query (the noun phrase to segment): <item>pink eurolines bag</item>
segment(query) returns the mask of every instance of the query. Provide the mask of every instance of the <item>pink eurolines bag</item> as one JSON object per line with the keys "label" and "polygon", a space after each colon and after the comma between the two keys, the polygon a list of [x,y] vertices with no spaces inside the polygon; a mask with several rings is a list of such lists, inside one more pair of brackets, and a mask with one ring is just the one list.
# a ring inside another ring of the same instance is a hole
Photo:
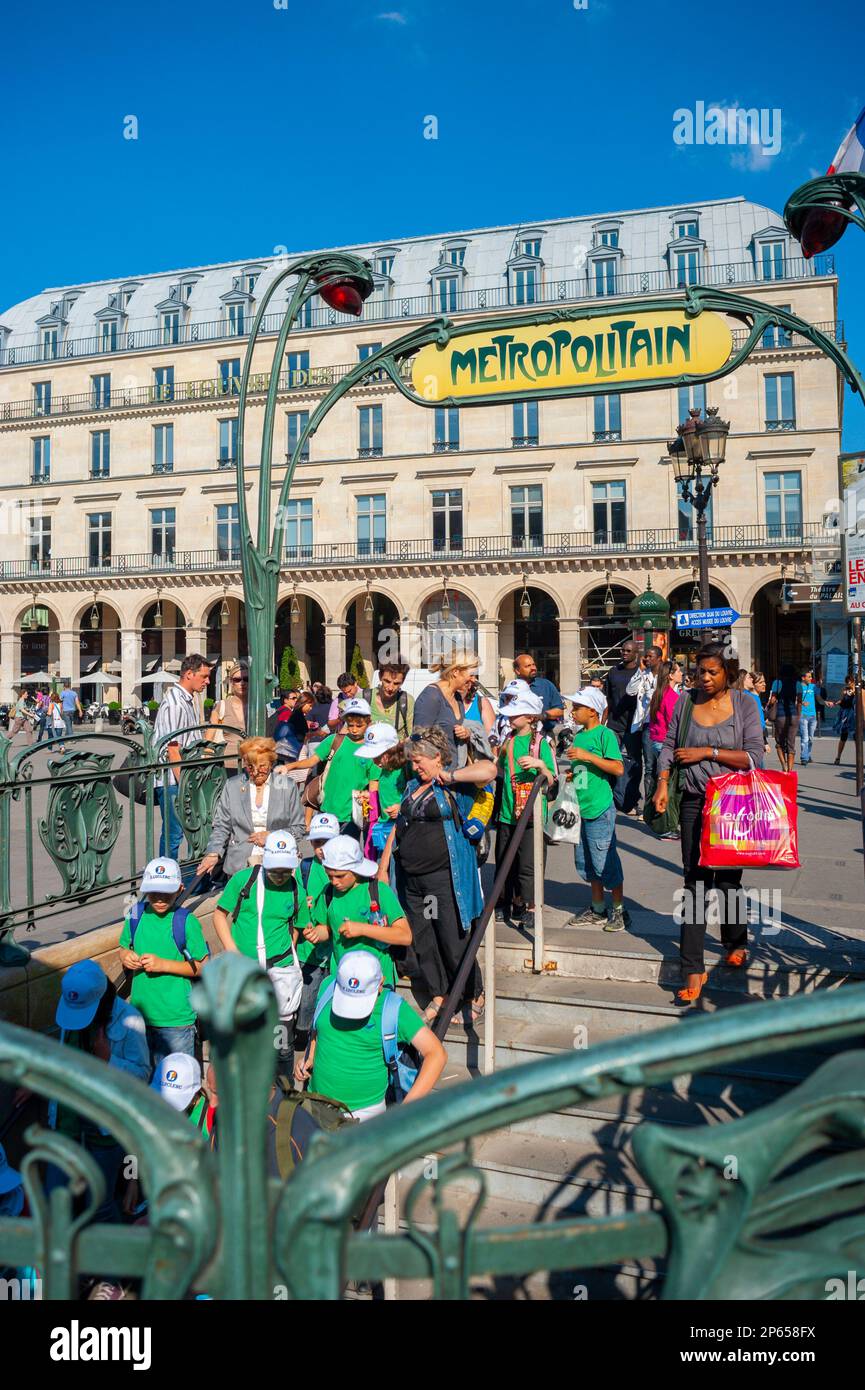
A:
{"label": "pink eurolines bag", "polygon": [[799,868],[797,821],[797,774],[756,768],[749,771],[735,771],[708,780],[701,832],[700,865],[706,868]]}

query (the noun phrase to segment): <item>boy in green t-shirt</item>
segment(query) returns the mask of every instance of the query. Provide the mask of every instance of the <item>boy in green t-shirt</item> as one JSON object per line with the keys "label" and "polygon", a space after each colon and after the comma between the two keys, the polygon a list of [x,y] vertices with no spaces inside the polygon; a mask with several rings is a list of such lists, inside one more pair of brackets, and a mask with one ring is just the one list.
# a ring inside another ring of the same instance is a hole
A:
{"label": "boy in green t-shirt", "polygon": [[[380,956],[368,950],[355,950],[344,956],[334,978],[322,983],[320,998],[329,990],[330,996],[321,1009],[307,1053],[295,1066],[295,1082],[302,1087],[311,1076],[311,1091],[343,1102],[360,1122],[384,1112],[389,1078],[383,1047],[381,1018],[385,995]],[[422,1060],[418,1076],[404,1098],[404,1103],[415,1102],[430,1093],[443,1070],[448,1056],[442,1044],[406,1001],[401,999],[397,1019],[397,1043],[414,1046]]]}
{"label": "boy in green t-shirt", "polygon": [[363,740],[371,721],[369,703],[361,698],[354,698],[346,701],[343,707],[344,732],[331,735],[317,743],[314,756],[285,764],[287,771],[322,767],[321,810],[336,817],[343,832],[358,837],[360,832],[353,820],[354,791],[368,796],[369,764],[354,757],[356,750]]}
{"label": "boy in green t-shirt", "polygon": [[[509,729],[498,755],[502,778],[502,791],[496,838],[496,866],[500,864],[514,835],[515,828],[527,794],[538,774],[544,778],[547,787],[539,793],[543,801],[543,815],[546,820],[547,789],[556,779],[556,769],[551,747],[537,727],[543,714],[543,701],[526,688],[501,707],[501,713],[508,722]],[[530,825],[524,832],[511,865],[496,911],[496,919],[533,929],[534,922],[534,836]],[[521,908],[514,906],[516,900],[525,905]]]}
{"label": "boy in green t-shirt", "polygon": [[121,965],[133,976],[130,999],[145,1020],[147,1039],[154,1068],[170,1053],[194,1055],[196,1015],[190,1002],[191,980],[197,977],[208,953],[201,924],[192,913],[187,913],[179,935],[183,950],[174,938],[175,902],[182,887],[181,869],[176,861],[162,857],[147,863],[141,880],[140,893],[146,902],[135,906],[127,915],[119,940]]}
{"label": "boy in green t-shirt", "polygon": [[374,861],[366,859],[359,844],[351,837],[340,835],[328,841],[324,849],[323,862],[329,881],[327,916],[333,947],[331,974],[335,974],[345,953],[360,947],[379,957],[385,983],[395,988],[398,974],[390,949],[411,945],[412,933],[405,912],[394,893],[387,884],[374,881],[379,868]]}
{"label": "boy in green t-shirt", "polygon": [[[616,811],[611,784],[625,771],[616,734],[600,722],[607,708],[606,696],[597,688],[585,687],[570,697],[577,730],[567,756],[580,767],[571,770],[581,814],[581,839],[574,848],[576,869],[591,886],[592,906],[567,921],[566,926],[603,925],[604,931],[615,932],[630,927],[630,916],[623,904],[623,872],[616,841]],[[605,888],[611,891],[612,902],[609,912],[605,912]]]}

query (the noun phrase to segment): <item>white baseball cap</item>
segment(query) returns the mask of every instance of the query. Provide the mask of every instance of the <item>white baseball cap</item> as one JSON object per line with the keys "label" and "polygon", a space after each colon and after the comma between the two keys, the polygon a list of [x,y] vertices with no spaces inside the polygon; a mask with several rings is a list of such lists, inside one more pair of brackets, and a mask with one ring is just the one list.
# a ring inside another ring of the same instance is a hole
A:
{"label": "white baseball cap", "polygon": [[511,698],[532,693],[529,683],[521,678],[512,678],[503,688],[500,694],[500,699],[505,696]]}
{"label": "white baseball cap", "polygon": [[319,812],[313,817],[307,832],[307,838],[311,841],[325,841],[335,838],[340,832],[340,825],[336,816],[330,813]]}
{"label": "white baseball cap", "polygon": [[178,892],[182,886],[182,877],[179,864],[173,859],[165,857],[160,857],[150,861],[146,866],[143,872],[139,890],[140,894],[162,891],[169,893]]}
{"label": "white baseball cap", "polygon": [[152,1088],[158,1091],[171,1107],[178,1111],[184,1111],[201,1088],[201,1065],[195,1057],[184,1053],[173,1053],[163,1058],[156,1069],[151,1084]]}
{"label": "white baseball cap", "polygon": [[382,722],[378,722],[370,725],[366,732],[363,742],[356,750],[355,756],[367,759],[374,759],[398,744],[400,740],[395,728],[389,724]]}
{"label": "white baseball cap", "polygon": [[539,719],[543,712],[543,702],[541,698],[528,691],[524,694],[521,692],[516,695],[514,699],[505,704],[501,712],[505,718],[509,719],[520,715],[529,715]]}
{"label": "white baseball cap", "polygon": [[350,871],[361,877],[375,877],[379,866],[373,861],[365,858],[360,843],[351,836],[339,835],[327,842],[324,848],[322,861],[325,868],[341,872]]}
{"label": "white baseball cap", "polygon": [[371,708],[368,702],[364,699],[360,697],[352,697],[342,702],[341,711],[343,717],[352,715],[371,716]]}
{"label": "white baseball cap", "polygon": [[607,709],[607,699],[603,692],[595,687],[587,686],[566,697],[573,705],[580,705],[591,708],[601,717]]}
{"label": "white baseball cap", "polygon": [[66,971],[61,986],[61,997],[58,1003],[55,1018],[58,1027],[68,1031],[78,1031],[90,1025],[108,985],[107,976],[95,960],[83,960],[77,962]]}
{"label": "white baseball cap", "polygon": [[359,949],[351,949],[342,956],[337,972],[337,978],[331,1002],[331,1013],[339,1018],[358,1019],[367,1018],[373,1010],[382,983],[382,972],[380,959],[370,951]]}
{"label": "white baseball cap", "polygon": [[270,869],[295,869],[300,862],[295,837],[287,831],[276,830],[269,833],[266,839],[262,857],[262,866],[265,870]]}

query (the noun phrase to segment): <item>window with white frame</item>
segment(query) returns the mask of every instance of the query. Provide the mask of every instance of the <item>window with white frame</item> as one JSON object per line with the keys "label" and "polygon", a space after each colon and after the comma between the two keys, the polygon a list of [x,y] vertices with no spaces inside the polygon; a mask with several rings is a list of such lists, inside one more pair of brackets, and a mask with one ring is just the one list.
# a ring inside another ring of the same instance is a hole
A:
{"label": "window with white frame", "polygon": [[103,352],[113,352],[117,350],[118,344],[118,320],[114,318],[102,320],[100,326],[100,350]]}
{"label": "window with white frame", "polygon": [[539,285],[537,266],[529,266],[527,267],[512,267],[510,272],[511,282],[511,303],[518,305],[532,304],[537,302]]}
{"label": "window with white frame", "polygon": [[38,415],[47,415],[51,413],[51,381],[40,381],[33,383],[33,403],[34,413]]}
{"label": "window with white frame", "polygon": [[698,223],[696,219],[683,219],[675,224],[675,239],[688,238],[698,238]]}
{"label": "window with white frame", "polygon": [[154,559],[173,560],[176,538],[176,511],[174,507],[151,509],[150,516],[151,554]]}
{"label": "window with white frame", "polygon": [[153,472],[158,473],[172,472],[174,465],[174,441],[173,424],[166,423],[153,426]]}
{"label": "window with white frame", "polygon": [[220,394],[227,395],[237,395],[240,389],[241,367],[239,358],[220,360],[218,364],[219,376]]}
{"label": "window with white frame", "polygon": [[108,409],[111,402],[111,378],[110,373],[100,373],[91,376],[91,404],[94,409]]}
{"label": "window with white frame", "polygon": [[595,442],[608,442],[621,440],[621,396],[617,393],[594,396],[593,401],[593,413],[594,421],[593,438]]}
{"label": "window with white frame", "polygon": [[228,336],[242,336],[245,332],[245,304],[241,302],[229,303],[226,307],[226,320]]}
{"label": "window with white frame", "polygon": [[543,544],[543,487],[539,485],[514,485],[510,489],[511,537],[512,546],[516,549],[540,548]]}
{"label": "window with white frame", "polygon": [[40,483],[50,481],[51,463],[51,443],[50,436],[41,436],[32,438],[31,445],[31,482]]}
{"label": "window with white frame", "polygon": [[803,510],[802,505],[802,487],[801,472],[797,470],[766,472],[763,477],[765,517],[770,539],[776,540],[791,539],[801,539]]}
{"label": "window with white frame", "polygon": [[433,548],[437,551],[463,550],[463,494],[461,489],[446,489],[432,491],[432,512]]}
{"label": "window with white frame", "polygon": [[178,344],[180,336],[180,315],[179,310],[169,310],[163,312],[161,316],[161,340],[163,345]]}
{"label": "window with white frame", "polygon": [[174,396],[174,366],[162,366],[153,369],[154,387],[154,393],[156,401],[165,401],[172,400]]}
{"label": "window with white frame", "polygon": [[90,568],[97,568],[110,566],[112,557],[112,518],[110,512],[98,512],[87,515],[87,536],[88,560]]}
{"label": "window with white frame", "polygon": [[766,429],[770,433],[796,430],[796,417],[794,375],[790,373],[767,374],[764,378]]}
{"label": "window with white frame", "polygon": [[[764,331],[761,341],[761,347],[768,349],[786,348],[792,346],[792,333],[789,329],[776,325],[768,325]],[[774,306],[789,313],[791,307],[789,304]]]}
{"label": "window with white frame", "polygon": [[106,430],[91,431],[90,468],[90,475],[93,479],[110,477],[110,431]]}
{"label": "window with white frame", "polygon": [[313,504],[311,498],[290,498],[284,508],[283,535],[284,554],[289,558],[311,558],[313,546]]}
{"label": "window with white frame", "polygon": [[375,458],[383,456],[383,448],[382,405],[379,404],[359,407],[359,458]]}
{"label": "window with white frame", "polygon": [[594,260],[594,292],[596,296],[614,295],[617,290],[617,263],[615,258],[602,257]]}
{"label": "window with white frame", "polygon": [[[293,456],[301,437],[309,422],[309,411],[288,412],[287,417],[287,457],[289,461]],[[310,455],[310,448],[309,439],[307,439],[300,455],[299,462],[308,462]]]}
{"label": "window with white frame", "polygon": [[362,554],[382,553],[386,550],[387,538],[386,494],[359,495],[356,499],[356,529],[358,550]]}
{"label": "window with white frame", "polygon": [[237,503],[226,503],[215,506],[215,523],[217,556],[220,561],[238,562],[240,553],[240,527]]}
{"label": "window with white frame", "polygon": [[512,447],[516,448],[537,446],[539,440],[538,417],[538,402],[535,400],[514,402],[512,408]]}
{"label": "window with white frame", "polygon": [[699,252],[695,249],[690,249],[686,251],[674,253],[674,272],[676,288],[680,288],[697,284],[699,277]]}
{"label": "window with white frame", "polygon": [[785,278],[786,272],[786,246],[783,240],[760,242],[760,259],[761,279],[766,280],[776,280]]}
{"label": "window with white frame", "polygon": [[459,447],[459,411],[457,407],[436,407],[434,414],[434,453],[440,453],[457,451]]}
{"label": "window with white frame", "polygon": [[35,515],[31,513],[28,517],[28,555],[30,566],[42,570],[50,567],[51,553],[52,521],[49,515]]}
{"label": "window with white frame", "polygon": [[309,381],[310,361],[310,355],[308,350],[301,351],[291,351],[286,354],[286,366],[289,388],[306,385]]}
{"label": "window with white frame", "polygon": [[42,355],[43,360],[52,360],[58,357],[59,331],[57,327],[47,327],[42,330],[41,341]]}
{"label": "window with white frame", "polygon": [[689,411],[693,408],[699,408],[705,419],[706,401],[706,387],[704,382],[689,386],[680,386],[677,391],[677,404],[678,412],[677,423],[684,423],[689,417]]}
{"label": "window with white frame", "polygon": [[219,420],[218,425],[219,434],[218,453],[218,463],[220,467],[226,467],[235,463],[237,458],[238,417],[232,417]]}
{"label": "window with white frame", "polygon": [[626,502],[626,483],[622,480],[592,483],[593,532],[595,544],[623,544],[627,541]]}
{"label": "window with white frame", "polygon": [[448,313],[456,312],[458,304],[459,284],[459,277],[438,276],[435,283],[435,296],[438,308],[441,312]]}

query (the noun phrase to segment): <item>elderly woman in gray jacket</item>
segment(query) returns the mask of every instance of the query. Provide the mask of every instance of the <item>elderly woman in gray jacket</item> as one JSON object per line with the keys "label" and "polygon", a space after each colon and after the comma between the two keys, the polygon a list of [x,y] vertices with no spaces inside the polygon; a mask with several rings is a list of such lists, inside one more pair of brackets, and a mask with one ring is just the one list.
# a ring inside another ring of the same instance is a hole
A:
{"label": "elderly woman in gray jacket", "polygon": [[274,769],[277,758],[275,741],[269,738],[255,737],[241,741],[238,751],[242,760],[243,774],[227,781],[214,810],[212,831],[205,854],[198,867],[199,875],[212,870],[224,855],[223,872],[228,877],[249,865],[260,863],[267,834],[273,830],[288,830],[299,843],[305,832],[305,819],[297,785],[293,780]]}
{"label": "elderly woman in gray jacket", "polygon": [[658,758],[658,782],[653,801],[659,814],[667,810],[670,771],[675,763],[683,777],[680,822],[685,894],[681,905],[681,965],[685,983],[677,996],[679,1003],[695,1004],[707,979],[704,964],[707,889],[714,887],[718,893],[722,940],[728,966],[741,969],[747,961],[747,906],[740,893],[742,869],[703,869],[699,863],[702,824],[708,780],[732,770],[745,770],[763,764],[764,746],[758,705],[748,693],[734,689],[739,665],[725,644],[713,642],[700,649],[694,689],[679,699],[673,711],[665,741]]}

